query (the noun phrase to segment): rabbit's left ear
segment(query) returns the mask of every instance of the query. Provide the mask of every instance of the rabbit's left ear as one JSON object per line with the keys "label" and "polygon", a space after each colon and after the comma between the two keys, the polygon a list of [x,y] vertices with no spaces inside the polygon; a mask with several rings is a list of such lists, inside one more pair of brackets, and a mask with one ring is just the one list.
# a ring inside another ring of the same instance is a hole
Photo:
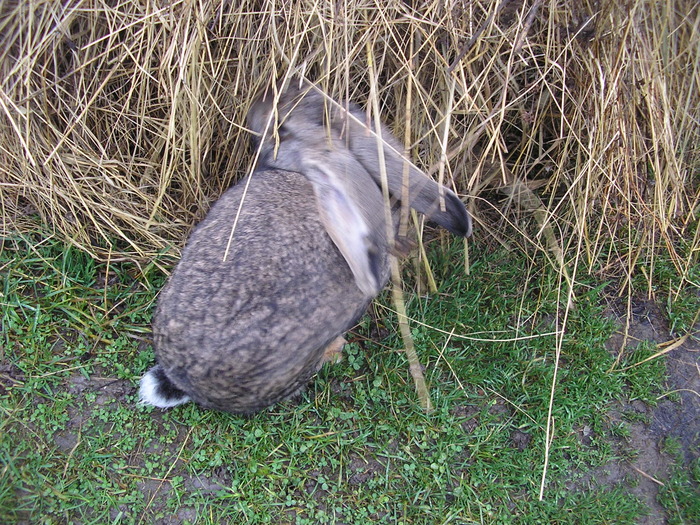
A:
{"label": "rabbit's left ear", "polygon": [[[357,285],[365,295],[373,297],[380,291],[383,284],[381,275],[383,262],[382,257],[383,250],[382,241],[384,232],[377,232],[368,221],[362,208],[354,198],[339,176],[332,168],[319,162],[308,162],[304,174],[313,186],[322,222],[327,232],[341,253],[351,269]],[[375,185],[368,190],[377,190],[377,197],[381,203],[381,195]]]}

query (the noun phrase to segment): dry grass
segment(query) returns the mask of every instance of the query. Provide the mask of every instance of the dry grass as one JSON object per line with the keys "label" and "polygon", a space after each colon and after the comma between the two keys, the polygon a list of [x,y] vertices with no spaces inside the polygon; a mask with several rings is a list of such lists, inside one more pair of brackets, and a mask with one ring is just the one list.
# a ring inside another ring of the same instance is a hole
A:
{"label": "dry grass", "polygon": [[[0,21],[4,44],[0,54],[0,188],[4,233],[30,225],[36,214],[56,232],[99,257],[144,259],[182,244],[191,225],[204,214],[211,201],[249,169],[248,137],[242,125],[251,97],[269,79],[302,73],[335,97],[347,97],[378,109],[422,166],[469,198],[483,233],[545,251],[570,279],[580,259],[602,259],[602,270],[625,279],[640,262],[652,267],[659,253],[670,253],[683,276],[700,251],[696,222],[700,203],[698,177],[700,166],[700,9],[694,1],[564,2],[426,2],[415,8],[403,2],[221,2],[183,0],[170,2],[2,2]],[[525,230],[517,214],[533,212],[538,220]],[[505,223],[523,229],[521,236],[502,237]],[[682,239],[686,244],[683,257],[676,251]]]}

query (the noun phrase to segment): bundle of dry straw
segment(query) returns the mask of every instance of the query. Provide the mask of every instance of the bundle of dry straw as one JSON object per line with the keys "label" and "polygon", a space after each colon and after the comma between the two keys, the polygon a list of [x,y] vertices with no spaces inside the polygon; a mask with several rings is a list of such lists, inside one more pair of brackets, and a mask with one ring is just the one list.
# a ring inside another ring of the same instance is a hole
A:
{"label": "bundle of dry straw", "polygon": [[[611,2],[433,1],[267,2],[192,0],[142,2],[134,0],[45,2],[5,0],[0,6],[0,188],[3,235],[35,226],[37,217],[61,236],[99,257],[142,259],[181,245],[192,225],[224,189],[250,170],[250,153],[243,119],[253,95],[271,79],[303,74],[337,98],[349,98],[379,111],[422,167],[469,198],[482,231],[495,233],[499,222],[521,227],[514,210],[535,215],[534,227],[522,231],[522,243],[547,252],[558,265],[566,265],[572,251],[593,261],[613,238],[623,241],[604,260],[609,270],[630,272],[641,259],[652,263],[662,249],[675,255],[680,241],[692,246],[683,253],[697,254],[700,161],[700,8],[693,0]],[[681,274],[693,262],[676,256]]]}

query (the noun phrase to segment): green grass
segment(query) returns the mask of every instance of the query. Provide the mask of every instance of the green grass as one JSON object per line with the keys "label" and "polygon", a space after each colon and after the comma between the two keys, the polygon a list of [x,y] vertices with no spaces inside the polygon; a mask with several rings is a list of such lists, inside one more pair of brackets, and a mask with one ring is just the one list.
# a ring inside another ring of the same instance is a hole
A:
{"label": "green grass", "polygon": [[[623,372],[608,372],[615,359],[604,346],[615,326],[603,313],[605,283],[588,280],[577,285],[577,307],[570,315],[562,347],[553,412],[555,423],[544,501],[537,500],[545,453],[544,436],[554,364],[555,332],[562,307],[557,304],[558,277],[544,262],[502,251],[478,255],[467,279],[453,263],[457,247],[431,252],[440,286],[438,296],[409,296],[407,305],[416,341],[436,410],[428,416],[420,410],[386,293],[376,303],[379,320],[367,315],[350,338],[342,364],[324,368],[300,400],[279,405],[253,417],[239,417],[203,410],[191,404],[164,412],[135,404],[138,378],[154,361],[149,342],[149,321],[156,293],[165,280],[156,265],[140,268],[126,264],[99,265],[79,251],[50,240],[6,239],[0,257],[3,278],[1,308],[3,348],[0,377],[0,523],[154,523],[174,517],[184,523],[634,523],[646,510],[622,485],[588,488],[576,482],[589,470],[618,459],[613,442],[626,439],[625,423],[611,425],[606,414],[612,401],[634,399],[653,404],[663,389],[663,368],[658,360]],[[661,500],[686,524],[698,507],[688,495],[697,490],[699,465],[688,475],[680,467]],[[633,363],[653,350],[644,346],[626,357]]]}
{"label": "green grass", "polygon": [[683,525],[696,522],[700,514],[700,456],[692,461],[690,465],[685,465],[682,448],[678,440],[673,437],[667,437],[661,445],[662,451],[675,459],[675,464],[668,479],[660,491],[659,500],[669,511],[668,525]]}

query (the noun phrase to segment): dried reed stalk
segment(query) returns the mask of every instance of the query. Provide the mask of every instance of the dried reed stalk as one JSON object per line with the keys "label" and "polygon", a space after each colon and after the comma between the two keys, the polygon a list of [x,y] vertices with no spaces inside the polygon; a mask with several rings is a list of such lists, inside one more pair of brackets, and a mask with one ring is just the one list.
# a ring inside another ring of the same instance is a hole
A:
{"label": "dried reed stalk", "polygon": [[[489,219],[489,208],[507,218],[513,209],[496,205],[484,182],[484,166],[500,165],[518,181],[544,182],[538,198],[545,202],[548,221],[565,255],[582,234],[588,262],[603,257],[605,270],[627,279],[640,261],[653,266],[660,252],[669,252],[684,276],[693,262],[678,251],[678,241],[691,244],[684,252],[697,254],[700,242],[695,224],[700,203],[697,177],[700,111],[699,10],[695,2],[682,1],[581,4],[502,2],[425,2],[418,11],[402,3],[371,2],[325,3],[180,2],[120,2],[118,7],[99,1],[47,2],[3,1],[0,16],[4,45],[0,51],[0,191],[5,235],[19,228],[36,228],[33,217],[97,257],[148,258],[181,245],[188,231],[214,198],[249,169],[248,137],[242,125],[251,96],[266,82],[300,68],[332,96],[366,103],[369,95],[367,44],[375,50],[378,81],[377,104],[415,157],[461,193],[487,199],[480,211]],[[529,237],[526,241],[547,250],[547,242]]]}

